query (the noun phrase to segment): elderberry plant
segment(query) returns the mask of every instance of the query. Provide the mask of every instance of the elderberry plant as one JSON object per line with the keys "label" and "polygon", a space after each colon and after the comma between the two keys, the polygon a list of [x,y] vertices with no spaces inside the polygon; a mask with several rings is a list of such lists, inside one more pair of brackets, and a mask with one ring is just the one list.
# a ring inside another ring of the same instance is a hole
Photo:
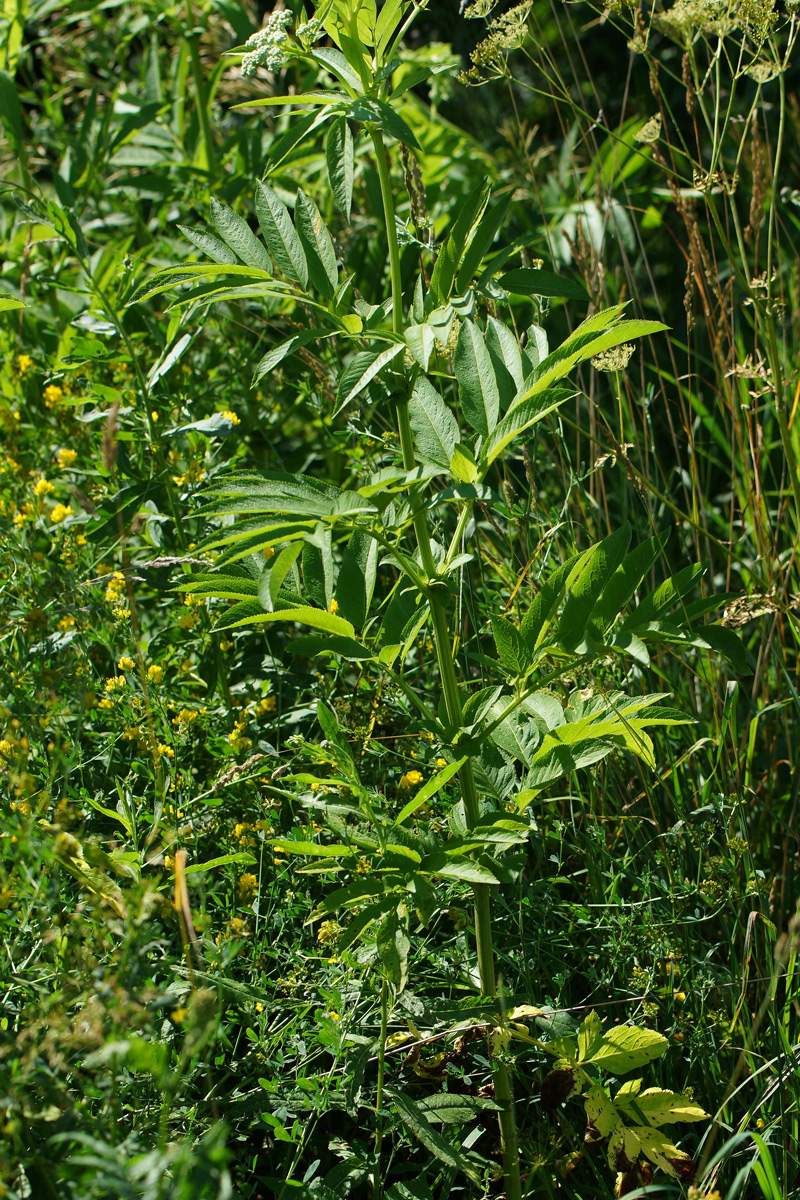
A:
{"label": "elderberry plant", "polygon": [[[301,795],[328,832],[319,841],[275,840],[275,851],[308,859],[315,871],[332,870],[338,883],[314,913],[318,921],[341,918],[341,948],[365,944],[382,977],[372,1194],[383,1194],[387,1106],[434,1157],[476,1182],[492,1168],[467,1142],[459,1146],[435,1128],[432,1112],[386,1079],[387,1015],[412,970],[412,913],[426,926],[442,906],[442,886],[455,879],[472,886],[479,1017],[472,1024],[488,1040],[493,1076],[492,1098],[460,1098],[459,1121],[491,1108],[499,1117],[505,1196],[522,1197],[510,1049],[514,1043],[539,1046],[556,1056],[563,1097],[584,1092],[592,1136],[608,1138],[610,1166],[629,1176],[641,1156],[675,1176],[687,1173],[687,1156],[660,1133],[661,1124],[705,1115],[685,1097],[623,1085],[612,1099],[598,1070],[621,1075],[664,1051],[661,1035],[628,1027],[603,1033],[598,1020],[585,1021],[576,1039],[535,1040],[523,1021],[542,1015],[532,1004],[506,1009],[493,946],[492,893],[518,876],[528,841],[538,836],[542,797],[564,776],[624,752],[656,768],[652,730],[690,723],[665,694],[641,688],[653,646],[692,646],[734,657],[741,651],[734,633],[711,621],[716,601],[687,601],[704,568],[691,564],[651,589],[647,583],[665,548],[666,533],[632,547],[627,524],[548,571],[536,557],[530,565],[538,587],[471,614],[472,650],[464,655],[463,586],[480,561],[475,513],[500,502],[500,468],[578,393],[568,379],[580,363],[622,369],[637,339],[664,331],[662,323],[625,316],[623,304],[590,313],[557,348],[537,322],[520,337],[513,316],[518,299],[588,301],[582,285],[521,258],[521,246],[500,242],[511,199],[494,200],[488,180],[466,196],[441,239],[399,238],[392,155],[402,156],[413,189],[411,217],[421,204],[410,163],[417,146],[409,91],[452,65],[410,64],[401,57],[401,41],[421,8],[401,0],[331,0],[294,31],[288,12],[275,13],[243,49],[242,74],[292,66],[305,90],[271,94],[246,105],[286,108],[293,145],[324,135],[329,187],[343,223],[353,216],[357,139],[364,139],[380,188],[387,294],[377,305],[365,300],[375,282],[343,271],[333,237],[314,199],[299,189],[291,208],[266,177],[255,181],[254,205],[261,236],[228,203],[212,202],[212,229],[181,229],[208,261],[163,269],[139,289],[135,301],[178,288],[177,307],[258,299],[269,313],[294,313],[294,329],[255,366],[254,383],[313,346],[336,376],[332,417],[360,408],[393,415],[396,434],[378,470],[338,485],[309,474],[222,472],[206,490],[203,512],[211,529],[201,552],[217,556],[214,569],[179,585],[196,600],[225,601],[218,630],[282,624],[306,630],[291,643],[295,655],[331,656],[375,675],[409,726],[434,742],[442,767],[403,806],[392,805],[367,776],[363,759],[332,708],[318,704],[322,743],[299,741],[313,769],[285,777],[287,796]],[[441,695],[434,703],[405,667],[427,636],[435,649]],[[434,829],[420,819],[434,797],[448,800],[447,819]],[[522,35],[523,14],[514,10],[513,44]]]}

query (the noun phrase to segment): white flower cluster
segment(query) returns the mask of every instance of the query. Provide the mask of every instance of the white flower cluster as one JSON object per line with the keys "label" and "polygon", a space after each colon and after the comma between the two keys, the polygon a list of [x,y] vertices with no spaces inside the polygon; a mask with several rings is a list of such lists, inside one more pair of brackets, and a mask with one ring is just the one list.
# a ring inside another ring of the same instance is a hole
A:
{"label": "white flower cluster", "polygon": [[310,45],[317,41],[323,35],[324,30],[321,22],[316,18],[311,18],[308,22],[298,27],[296,33],[299,40],[305,45]]}
{"label": "white flower cluster", "polygon": [[247,77],[254,75],[260,65],[275,72],[285,61],[284,45],[288,40],[287,30],[293,20],[292,13],[286,9],[272,14],[266,26],[250,36],[244,46],[250,52],[244,55],[241,65],[242,76]]}

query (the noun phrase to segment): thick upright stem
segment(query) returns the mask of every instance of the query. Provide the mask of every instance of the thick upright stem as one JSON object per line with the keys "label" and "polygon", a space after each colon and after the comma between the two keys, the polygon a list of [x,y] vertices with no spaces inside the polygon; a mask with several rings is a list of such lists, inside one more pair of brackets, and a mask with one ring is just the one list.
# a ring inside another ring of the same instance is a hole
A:
{"label": "thick upright stem", "polygon": [[[396,230],[394,205],[387,156],[381,132],[376,129],[371,133],[378,167],[389,253],[394,333],[403,334],[402,286],[400,254]],[[516,1127],[510,1076],[504,1063],[498,1062],[494,1070],[495,1099],[503,1106],[499,1118],[503,1152],[506,1200],[522,1200]],[[452,728],[459,728],[462,716],[462,705],[445,608],[435,592],[428,600],[448,722]],[[493,952],[490,890],[487,884],[474,884],[473,890],[477,958],[482,995],[496,999],[498,992]],[[470,827],[478,823],[480,811],[472,764],[469,758],[458,774],[466,817]],[[398,429],[404,468],[410,471],[415,465],[413,438],[408,409],[408,396],[404,395],[397,402]],[[423,568],[429,579],[433,579],[437,573],[424,512],[417,512],[412,519]]]}

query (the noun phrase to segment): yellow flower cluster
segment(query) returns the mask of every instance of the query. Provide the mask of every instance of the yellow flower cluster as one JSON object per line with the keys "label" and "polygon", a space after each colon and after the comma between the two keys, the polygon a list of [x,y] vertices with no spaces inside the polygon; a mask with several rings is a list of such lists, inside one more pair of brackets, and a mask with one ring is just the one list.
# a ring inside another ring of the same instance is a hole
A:
{"label": "yellow flower cluster", "polygon": [[237,883],[237,894],[242,901],[249,902],[254,898],[258,890],[258,878],[253,874],[248,872],[241,875]]}
{"label": "yellow flower cluster", "polygon": [[77,453],[74,449],[62,448],[57,451],[56,456],[58,465],[63,469],[67,469],[73,465],[78,457]]}
{"label": "yellow flower cluster", "polygon": [[126,680],[123,675],[111,677],[106,679],[105,684],[105,690],[110,693],[121,691],[125,689],[126,685]]}
{"label": "yellow flower cluster", "polygon": [[63,389],[57,385],[51,384],[45,388],[43,394],[47,408],[51,409],[60,402],[64,394]]}
{"label": "yellow flower cluster", "polygon": [[122,595],[126,592],[124,575],[120,572],[115,572],[107,585],[105,593],[105,599],[113,605],[117,605]]}
{"label": "yellow flower cluster", "polygon": [[236,752],[246,749],[252,746],[252,740],[245,735],[246,723],[243,719],[234,723],[234,728],[227,738]]}
{"label": "yellow flower cluster", "polygon": [[190,710],[183,707],[173,719],[172,717],[172,724],[176,726],[180,725],[189,726],[197,720],[199,713],[195,710]]}
{"label": "yellow flower cluster", "polygon": [[52,493],[55,489],[53,483],[43,477],[36,482],[33,488],[34,493],[37,498],[41,498]]}
{"label": "yellow flower cluster", "polygon": [[33,360],[28,354],[19,354],[17,357],[17,366],[20,374],[25,374],[33,365]]}
{"label": "yellow flower cluster", "polygon": [[50,519],[54,524],[58,524],[73,514],[73,510],[71,506],[59,503],[54,506],[50,513]]}
{"label": "yellow flower cluster", "polygon": [[147,676],[149,681],[154,684],[157,684],[161,682],[163,675],[163,669],[160,665],[152,664],[147,668]]}
{"label": "yellow flower cluster", "polygon": [[224,410],[220,415],[227,420],[234,426],[238,426],[241,422],[239,416],[234,412],[230,410]]}
{"label": "yellow flower cluster", "polygon": [[277,707],[277,702],[275,696],[269,695],[260,701],[256,708],[257,714],[262,716],[276,711]]}
{"label": "yellow flower cluster", "polygon": [[340,940],[343,932],[342,928],[338,922],[334,920],[326,920],[321,923],[317,936],[317,941],[322,945],[330,945],[337,944]]}
{"label": "yellow flower cluster", "polygon": [[118,665],[118,669],[122,671],[132,671],[135,665],[134,660],[127,656],[122,656],[119,660]]}
{"label": "yellow flower cluster", "polygon": [[400,781],[400,787],[403,791],[407,791],[423,782],[423,774],[417,770],[411,770],[403,775]]}
{"label": "yellow flower cluster", "polygon": [[171,759],[175,759],[175,752],[171,747],[162,743],[158,743],[157,750],[159,756]]}

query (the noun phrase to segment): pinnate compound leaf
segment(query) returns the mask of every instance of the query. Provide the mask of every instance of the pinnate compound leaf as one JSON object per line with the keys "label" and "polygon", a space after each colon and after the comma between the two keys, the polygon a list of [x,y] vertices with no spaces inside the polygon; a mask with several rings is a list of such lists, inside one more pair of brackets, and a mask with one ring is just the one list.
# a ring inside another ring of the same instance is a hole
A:
{"label": "pinnate compound leaf", "polygon": [[280,270],[289,278],[298,282],[304,290],[308,284],[308,266],[301,241],[293,225],[288,209],[271,187],[259,180],[256,183],[255,205],[258,220],[271,255]]}
{"label": "pinnate compound leaf", "polygon": [[454,359],[455,372],[459,387],[459,392],[464,415],[472,428],[486,437],[494,430],[498,420],[500,404],[499,392],[492,360],[480,330],[474,322],[468,319],[461,324]]}
{"label": "pinnate compound leaf", "polygon": [[351,214],[354,172],[354,155],[353,138],[346,117],[340,117],[333,122],[327,136],[325,146],[327,170],[335,203],[349,223]]}
{"label": "pinnate compound leaf", "polygon": [[268,253],[244,219],[225,203],[212,198],[211,203],[212,220],[220,236],[228,247],[241,261],[247,265],[270,274],[272,269]]}

